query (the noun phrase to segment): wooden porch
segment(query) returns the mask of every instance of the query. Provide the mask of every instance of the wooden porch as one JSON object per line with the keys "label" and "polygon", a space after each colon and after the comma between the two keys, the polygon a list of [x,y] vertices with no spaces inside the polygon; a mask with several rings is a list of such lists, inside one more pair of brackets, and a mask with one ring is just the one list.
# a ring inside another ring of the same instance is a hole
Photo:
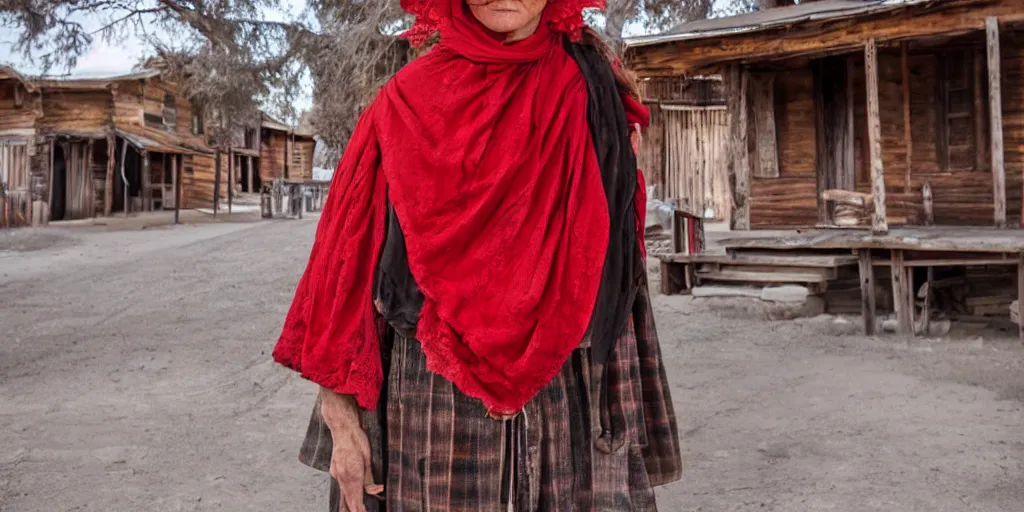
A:
{"label": "wooden porch", "polygon": [[[1017,324],[1020,338],[1024,343],[1024,326],[1021,322],[1020,300],[1024,295],[1024,231],[990,228],[917,227],[891,229],[886,235],[848,230],[815,230],[785,233],[732,233],[732,237],[715,240],[711,251],[692,255],[676,254],[663,256],[663,282],[683,284],[671,276],[690,275],[693,285],[720,282],[766,285],[801,284],[813,293],[841,300],[845,287],[856,295],[866,334],[876,334],[876,315],[879,310],[893,309],[899,326],[898,332],[909,335],[927,333],[932,316],[945,306],[935,298],[952,287],[975,288],[960,294],[961,304],[986,316],[1008,316]],[[882,306],[879,288],[891,289]],[[854,277],[859,285],[848,286]],[[677,285],[669,294],[683,288]]]}

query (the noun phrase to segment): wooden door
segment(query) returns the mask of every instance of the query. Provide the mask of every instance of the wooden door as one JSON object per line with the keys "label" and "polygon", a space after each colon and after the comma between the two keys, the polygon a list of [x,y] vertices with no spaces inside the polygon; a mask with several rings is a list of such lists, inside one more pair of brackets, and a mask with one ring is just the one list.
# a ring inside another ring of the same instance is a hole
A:
{"label": "wooden door", "polygon": [[726,150],[728,139],[727,111],[721,107],[681,107],[663,106],[664,112],[664,197],[669,200],[675,199],[684,210],[699,217],[726,221],[731,208],[731,202],[728,184]]}
{"label": "wooden door", "polygon": [[27,225],[31,223],[31,202],[28,145],[26,141],[0,141],[0,227],[5,227]]}
{"label": "wooden door", "polygon": [[830,225],[835,223],[835,204],[821,198],[826,190],[856,191],[856,172],[854,158],[855,137],[854,132],[854,90],[848,57],[840,56],[822,59],[814,63],[814,96],[817,154],[816,159],[817,186],[819,210],[819,224]]}
{"label": "wooden door", "polygon": [[64,144],[65,166],[65,194],[65,203],[67,208],[63,220],[85,219],[92,216],[91,207],[92,186],[91,182],[89,158],[90,159],[89,145],[86,141]]}

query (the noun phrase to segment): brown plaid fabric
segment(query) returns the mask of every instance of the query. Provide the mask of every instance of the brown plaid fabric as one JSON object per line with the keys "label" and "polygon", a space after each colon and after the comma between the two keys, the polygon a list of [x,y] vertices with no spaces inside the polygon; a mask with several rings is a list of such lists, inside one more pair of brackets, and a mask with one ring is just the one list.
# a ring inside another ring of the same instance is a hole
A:
{"label": "brown plaid fabric", "polygon": [[[488,418],[481,402],[466,396],[445,379],[428,371],[424,354],[416,340],[394,337],[384,406],[363,418],[373,448],[375,477],[386,486],[384,502],[369,496],[365,500],[371,510],[414,511],[656,511],[653,488],[681,477],[681,460],[676,422],[646,288],[637,299],[632,321],[605,366],[593,365],[586,342],[574,352],[559,374],[514,418],[503,422]],[[331,438],[316,406],[299,459],[320,470],[328,470],[331,453]],[[340,490],[331,482],[331,512],[341,512]]]}

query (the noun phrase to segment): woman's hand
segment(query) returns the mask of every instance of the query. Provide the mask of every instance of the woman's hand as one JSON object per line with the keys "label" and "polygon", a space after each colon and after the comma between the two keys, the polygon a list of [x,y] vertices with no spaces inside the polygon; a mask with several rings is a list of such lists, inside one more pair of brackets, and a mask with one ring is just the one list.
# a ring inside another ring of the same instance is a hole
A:
{"label": "woman's hand", "polygon": [[340,395],[326,388],[321,388],[321,413],[331,432],[333,447],[329,474],[338,482],[348,512],[365,512],[363,501],[364,493],[380,494],[384,489],[373,482],[370,448],[367,436],[361,427],[360,411],[353,397],[349,395]]}

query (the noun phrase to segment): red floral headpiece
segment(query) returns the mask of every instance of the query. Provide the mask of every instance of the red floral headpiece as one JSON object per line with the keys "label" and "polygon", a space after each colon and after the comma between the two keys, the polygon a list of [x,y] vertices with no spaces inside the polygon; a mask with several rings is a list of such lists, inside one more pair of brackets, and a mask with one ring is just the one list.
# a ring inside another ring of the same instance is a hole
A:
{"label": "red floral headpiece", "polygon": [[[440,31],[445,17],[450,15],[452,0],[401,0],[401,5],[404,10],[416,17],[412,27],[403,33],[401,37],[408,40],[413,47],[422,47],[436,34]],[[543,19],[553,31],[567,34],[571,40],[577,41],[581,38],[582,30],[585,25],[583,18],[583,10],[589,8],[604,9],[606,5],[605,0],[549,0],[544,10]]]}

